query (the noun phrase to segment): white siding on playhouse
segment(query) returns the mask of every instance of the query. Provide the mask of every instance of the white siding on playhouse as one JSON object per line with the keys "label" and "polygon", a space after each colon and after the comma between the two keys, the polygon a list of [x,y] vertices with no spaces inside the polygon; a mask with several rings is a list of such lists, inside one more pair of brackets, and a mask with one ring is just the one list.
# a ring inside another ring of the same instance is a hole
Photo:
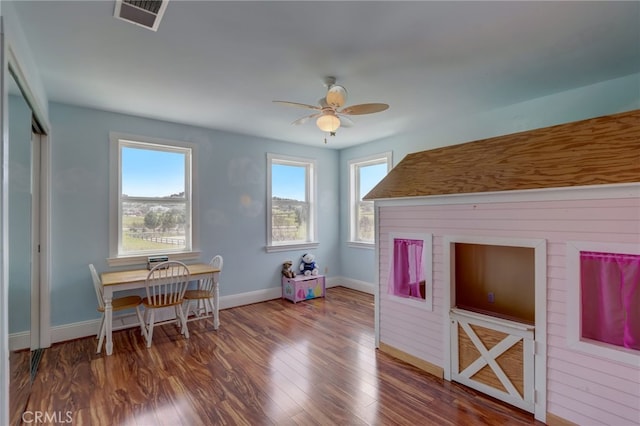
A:
{"label": "white siding on playhouse", "polygon": [[[447,235],[480,236],[547,239],[547,391],[547,412],[582,425],[606,424],[615,425],[640,424],[640,367],[620,364],[590,356],[568,349],[566,342],[566,305],[567,283],[565,279],[565,243],[570,240],[601,242],[640,243],[640,198],[631,198],[549,201],[519,201],[509,202],[430,205],[416,198],[414,206],[406,201],[397,205],[381,202],[379,211],[380,279],[380,341],[424,360],[443,367],[443,281],[442,236]],[[389,259],[388,232],[424,232],[433,234],[434,310],[430,312],[395,303],[386,298]]]}

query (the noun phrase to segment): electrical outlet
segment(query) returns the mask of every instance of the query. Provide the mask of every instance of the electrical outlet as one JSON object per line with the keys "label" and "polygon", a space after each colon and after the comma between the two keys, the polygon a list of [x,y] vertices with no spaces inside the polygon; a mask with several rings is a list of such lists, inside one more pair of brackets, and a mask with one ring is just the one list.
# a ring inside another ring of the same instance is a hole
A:
{"label": "electrical outlet", "polygon": [[489,292],[488,295],[488,302],[490,303],[494,303],[495,297],[494,299],[494,294],[493,292]]}

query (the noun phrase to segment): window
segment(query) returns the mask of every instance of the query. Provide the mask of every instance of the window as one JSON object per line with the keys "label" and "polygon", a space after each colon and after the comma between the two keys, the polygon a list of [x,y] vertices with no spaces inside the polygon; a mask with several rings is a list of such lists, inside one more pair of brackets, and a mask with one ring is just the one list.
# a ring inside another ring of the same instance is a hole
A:
{"label": "window", "polygon": [[432,286],[432,234],[397,233],[393,232],[389,234],[389,274],[387,292],[394,300],[432,310],[433,303]]}
{"label": "window", "polygon": [[137,137],[123,137],[111,134],[112,171],[111,186],[111,231],[110,264],[123,264],[115,259],[126,259],[140,262],[148,256],[156,254],[173,254],[173,258],[185,258],[178,255],[190,253],[193,248],[192,203],[193,205],[192,168],[193,148],[184,143],[151,140]]}
{"label": "window", "polygon": [[581,251],[580,256],[581,282],[581,310],[582,338],[595,340],[621,347],[640,350],[640,255]]}
{"label": "window", "polygon": [[268,175],[267,202],[268,206],[267,235],[267,251],[287,250],[293,248],[311,248],[317,246],[316,237],[316,165],[315,160],[305,159],[271,154],[267,154],[267,171]]}
{"label": "window", "polygon": [[350,200],[350,243],[354,245],[361,245],[372,246],[375,240],[374,213],[374,205],[373,201],[361,200],[368,192],[386,176],[392,165],[392,157],[391,152],[387,152],[368,157],[349,161],[350,181],[350,190],[349,194]]}
{"label": "window", "polygon": [[420,299],[425,299],[425,284],[424,271],[422,259],[424,241],[405,238],[393,238],[393,274],[390,278],[389,283],[389,293],[400,297],[404,297]]}
{"label": "window", "polygon": [[640,253],[637,246],[630,244],[615,244],[576,242],[569,242],[567,246],[567,266],[569,283],[567,327],[567,337],[570,347],[595,355],[636,365],[640,359],[640,271]]}

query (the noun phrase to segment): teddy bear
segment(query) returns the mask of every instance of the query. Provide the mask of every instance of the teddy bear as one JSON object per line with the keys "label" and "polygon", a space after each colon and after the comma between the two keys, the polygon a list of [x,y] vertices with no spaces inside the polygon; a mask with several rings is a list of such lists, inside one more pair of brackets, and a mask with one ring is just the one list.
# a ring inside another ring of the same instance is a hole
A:
{"label": "teddy bear", "polygon": [[291,268],[293,263],[291,260],[287,260],[283,262],[282,273],[282,275],[288,278],[294,278],[296,275],[295,271]]}
{"label": "teddy bear", "polygon": [[315,256],[310,253],[306,253],[302,255],[302,261],[300,265],[300,270],[305,276],[314,275],[318,275],[319,270],[315,261]]}

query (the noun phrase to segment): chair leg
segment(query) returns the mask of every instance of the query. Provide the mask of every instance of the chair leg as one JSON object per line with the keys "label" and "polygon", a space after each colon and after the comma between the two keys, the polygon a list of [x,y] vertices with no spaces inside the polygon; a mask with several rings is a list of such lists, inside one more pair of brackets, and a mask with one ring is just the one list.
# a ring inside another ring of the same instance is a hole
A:
{"label": "chair leg", "polygon": [[185,312],[185,316],[188,320],[191,307],[192,300],[188,299],[184,301],[183,308],[187,308],[183,311]]}
{"label": "chair leg", "polygon": [[181,332],[184,336],[185,338],[189,338],[189,334],[187,324],[186,318],[183,311],[181,307],[181,305],[176,305],[176,312],[180,319],[182,324]]}
{"label": "chair leg", "polygon": [[213,318],[214,311],[213,302],[211,298],[207,299],[205,299],[203,300],[205,309],[205,314],[208,315],[209,309],[211,312],[211,317]]}
{"label": "chair leg", "polygon": [[177,327],[181,334],[185,334],[183,333],[182,324],[182,320],[178,312],[180,308],[178,307],[181,305],[175,305],[174,307],[175,323],[176,327]]}
{"label": "chair leg", "polygon": [[182,330],[181,319],[180,315],[178,313],[179,310],[182,311],[181,306],[182,305],[177,305],[174,307],[175,313],[175,324],[178,329],[179,331],[180,329],[181,334],[183,334]]}
{"label": "chair leg", "polygon": [[141,333],[145,339],[147,334],[146,327],[142,314],[140,310],[140,306],[136,306],[136,312],[139,322],[141,330]]}
{"label": "chair leg", "polygon": [[219,327],[219,321],[216,314],[215,307],[215,303],[214,298],[209,298],[207,300],[209,304],[209,309],[211,310],[211,314],[214,330],[217,330]]}
{"label": "chair leg", "polygon": [[101,353],[102,346],[104,341],[104,339],[106,336],[106,324],[103,316],[103,320],[101,321],[101,325],[99,333],[99,339],[96,353]]}
{"label": "chair leg", "polygon": [[105,316],[103,312],[102,314],[101,321],[99,326],[98,331],[96,335],[96,339],[99,339],[101,334],[105,319]]}
{"label": "chair leg", "polygon": [[153,335],[155,310],[154,309],[150,309],[149,316],[148,328],[147,333],[147,347],[150,348],[152,343],[152,337]]}

